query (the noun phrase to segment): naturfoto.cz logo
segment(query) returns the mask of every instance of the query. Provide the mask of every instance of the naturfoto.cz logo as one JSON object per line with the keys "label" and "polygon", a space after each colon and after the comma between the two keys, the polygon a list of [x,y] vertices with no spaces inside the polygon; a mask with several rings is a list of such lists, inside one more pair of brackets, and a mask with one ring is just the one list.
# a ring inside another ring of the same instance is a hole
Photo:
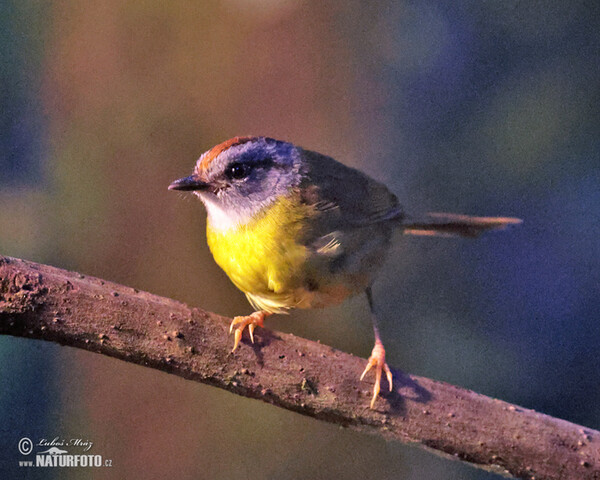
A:
{"label": "naturfoto.cz logo", "polygon": [[[18,445],[18,450],[21,455],[26,456],[30,456],[36,447],[41,450],[35,452],[35,457],[24,460],[19,460],[19,467],[90,467],[94,468],[105,467],[112,467],[112,459],[103,459],[102,455],[85,453],[93,447],[93,442],[77,438],[73,438],[68,440],[57,437],[51,440],[42,438],[35,444],[30,438],[24,437],[19,440]],[[83,453],[70,453],[70,451],[79,451]]]}

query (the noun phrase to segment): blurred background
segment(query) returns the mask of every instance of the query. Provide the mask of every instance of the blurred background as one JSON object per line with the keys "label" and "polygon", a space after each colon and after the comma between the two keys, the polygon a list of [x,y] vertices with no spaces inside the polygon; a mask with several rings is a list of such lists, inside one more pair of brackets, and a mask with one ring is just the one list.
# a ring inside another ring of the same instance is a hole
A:
{"label": "blurred background", "polygon": [[[193,197],[166,191],[170,181],[189,174],[199,154],[233,135],[258,134],[284,139],[331,156],[386,183],[411,213],[438,211],[523,217],[523,226],[479,239],[398,238],[374,291],[389,363],[405,371],[445,381],[596,429],[600,428],[600,247],[600,8],[598,2],[360,1],[225,0],[196,2],[158,1],[49,2],[6,0],[0,3],[0,254],[46,263],[115,281],[227,315],[249,313],[251,307],[214,263],[204,241],[205,212]],[[406,446],[346,430],[163,373],[54,344],[6,337],[0,339],[0,469],[15,478],[163,478],[196,479],[263,478],[494,479],[498,476]],[[339,307],[269,319],[267,327],[291,332],[367,357],[373,342],[365,299],[356,298]],[[91,452],[113,460],[112,469],[47,472],[19,472],[17,442],[21,438],[87,438],[95,443]]]}

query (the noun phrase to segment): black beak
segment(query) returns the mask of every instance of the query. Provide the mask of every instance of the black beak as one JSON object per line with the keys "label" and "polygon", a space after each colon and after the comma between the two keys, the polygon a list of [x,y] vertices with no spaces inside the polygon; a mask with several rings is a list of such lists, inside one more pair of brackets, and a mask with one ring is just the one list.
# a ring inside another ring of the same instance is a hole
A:
{"label": "black beak", "polygon": [[171,183],[168,188],[170,190],[191,191],[206,190],[210,189],[210,184],[202,181],[195,175],[191,175],[177,180]]}

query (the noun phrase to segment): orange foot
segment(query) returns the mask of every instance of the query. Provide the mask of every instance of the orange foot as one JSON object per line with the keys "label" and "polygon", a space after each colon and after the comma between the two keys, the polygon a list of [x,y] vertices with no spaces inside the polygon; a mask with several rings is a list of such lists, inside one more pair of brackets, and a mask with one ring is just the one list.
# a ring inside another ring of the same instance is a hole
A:
{"label": "orange foot", "polygon": [[243,330],[247,327],[249,332],[252,343],[254,343],[253,333],[257,325],[258,326],[263,327],[265,317],[269,315],[269,313],[264,311],[258,311],[246,316],[239,316],[235,317],[230,325],[229,333],[231,333],[235,325],[239,326],[235,329],[234,340],[234,345],[232,352],[236,350],[240,342]]}
{"label": "orange foot", "polygon": [[376,400],[379,394],[382,374],[382,370],[385,370],[389,386],[390,393],[392,390],[392,374],[385,360],[385,350],[383,345],[377,337],[376,341],[367,365],[360,378],[362,380],[367,372],[375,365],[375,372],[376,376],[375,383],[373,390],[373,396],[370,404],[370,408],[373,409]]}

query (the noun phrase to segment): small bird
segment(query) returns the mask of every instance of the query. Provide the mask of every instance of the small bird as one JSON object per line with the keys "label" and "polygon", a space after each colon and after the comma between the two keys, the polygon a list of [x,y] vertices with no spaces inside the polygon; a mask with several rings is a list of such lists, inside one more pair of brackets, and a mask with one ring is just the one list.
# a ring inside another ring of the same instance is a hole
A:
{"label": "small bird", "polygon": [[372,409],[380,392],[382,372],[386,374],[389,388],[392,392],[392,374],[385,360],[385,352],[378,329],[371,286],[386,256],[394,230],[410,235],[475,237],[486,231],[503,229],[508,225],[520,223],[517,218],[479,217],[442,213],[430,213],[424,221],[410,220],[405,214],[396,197],[383,185],[358,170],[348,167],[327,156],[285,142],[262,136],[243,136],[230,139],[208,150],[198,160],[192,175],[175,181],[168,186],[170,190],[192,191],[204,204],[207,212],[207,242],[216,262],[245,295],[256,312],[249,315],[235,317],[230,326],[230,334],[235,327],[233,352],[238,346],[243,332],[247,327],[252,343],[254,331],[268,315],[283,313],[295,308],[319,308],[338,304],[348,297],[365,292],[370,308],[375,340],[375,344],[361,379],[374,366],[375,382],[370,405]]}

